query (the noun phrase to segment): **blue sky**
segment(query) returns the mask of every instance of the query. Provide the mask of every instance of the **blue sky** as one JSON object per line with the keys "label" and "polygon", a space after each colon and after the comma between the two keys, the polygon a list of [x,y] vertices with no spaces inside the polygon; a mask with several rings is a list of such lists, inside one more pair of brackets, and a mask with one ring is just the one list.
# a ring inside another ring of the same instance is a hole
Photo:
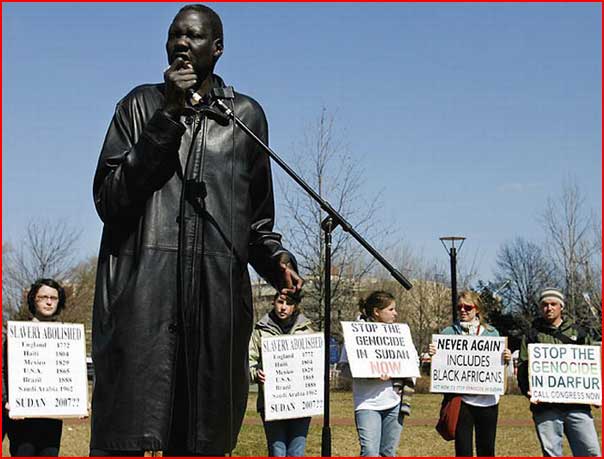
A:
{"label": "blue sky", "polygon": [[[498,246],[517,235],[539,242],[545,237],[537,219],[548,197],[558,193],[563,180],[577,180],[590,208],[601,210],[601,43],[601,7],[600,3],[366,4],[331,4],[213,3],[225,25],[225,52],[216,71],[239,91],[253,96],[263,105],[269,121],[272,147],[287,159],[309,123],[319,115],[323,106],[334,112],[353,157],[363,168],[367,193],[385,192],[378,213],[409,246],[446,262],[447,257],[437,237],[458,233],[467,237],[464,252],[477,258],[480,278],[490,278]],[[3,132],[3,239],[17,243],[31,217],[65,218],[84,230],[79,249],[82,257],[96,253],[102,227],[92,205],[91,184],[100,148],[116,102],[137,84],[161,81],[166,62],[164,47],[166,31],[180,3],[2,3]]]}

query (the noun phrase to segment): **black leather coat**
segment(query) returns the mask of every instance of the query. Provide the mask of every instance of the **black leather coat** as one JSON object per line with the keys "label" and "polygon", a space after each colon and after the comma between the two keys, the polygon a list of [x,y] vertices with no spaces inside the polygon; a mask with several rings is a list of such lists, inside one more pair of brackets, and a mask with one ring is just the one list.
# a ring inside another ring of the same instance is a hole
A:
{"label": "black leather coat", "polygon": [[[174,396],[177,352],[184,357],[187,370],[186,385],[189,395],[189,417],[178,421],[187,424],[189,450],[218,454],[233,449],[245,411],[248,387],[247,351],[253,320],[248,262],[274,286],[277,282],[279,258],[291,256],[281,247],[280,236],[272,231],[274,215],[272,178],[268,158],[243,131],[203,113],[190,113],[178,122],[163,114],[164,85],[141,85],[119,102],[106,137],[94,180],[94,202],[104,225],[97,275],[93,319],[93,357],[97,379],[93,397],[91,448],[118,450],[166,450],[169,437]],[[258,102],[240,93],[227,102],[235,112],[261,139],[267,140],[267,122]],[[214,76],[214,86],[223,86],[221,79]]]}

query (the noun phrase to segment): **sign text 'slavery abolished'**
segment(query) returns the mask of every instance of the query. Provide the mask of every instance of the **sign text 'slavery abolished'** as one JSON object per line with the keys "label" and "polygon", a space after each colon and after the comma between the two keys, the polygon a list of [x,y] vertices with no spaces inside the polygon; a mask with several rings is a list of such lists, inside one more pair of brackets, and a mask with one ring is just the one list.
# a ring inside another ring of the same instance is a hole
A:
{"label": "sign text 'slavery abolished'", "polygon": [[10,417],[79,417],[87,415],[88,398],[86,369],[84,328],[82,324],[9,321],[7,331]]}
{"label": "sign text 'slavery abolished'", "polygon": [[266,375],[266,380],[264,390],[266,413],[266,420],[291,419],[323,414],[324,338],[323,334],[315,333],[311,334],[284,335],[263,338],[261,348],[264,371]]}

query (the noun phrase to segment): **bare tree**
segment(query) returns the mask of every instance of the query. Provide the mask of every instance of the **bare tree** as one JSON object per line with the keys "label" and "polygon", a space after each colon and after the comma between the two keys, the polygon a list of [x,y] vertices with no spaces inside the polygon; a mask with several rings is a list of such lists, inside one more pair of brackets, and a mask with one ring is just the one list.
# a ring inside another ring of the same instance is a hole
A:
{"label": "bare tree", "polygon": [[[377,220],[376,210],[379,194],[366,199],[363,183],[362,169],[358,160],[352,158],[337,129],[334,115],[323,108],[319,117],[306,131],[302,145],[298,147],[292,162],[300,175],[325,199],[361,233],[368,239],[383,241],[388,232]],[[307,279],[303,304],[305,312],[314,322],[318,329],[322,329],[324,288],[324,258],[323,235],[319,226],[326,215],[317,204],[295,185],[288,181],[278,180],[288,218],[284,226],[284,237],[297,256],[300,270]],[[351,318],[356,310],[356,294],[361,279],[370,271],[372,264],[360,246],[345,232],[338,228],[333,232],[332,247],[332,309],[336,319]]]}
{"label": "bare tree", "polygon": [[86,340],[89,351],[91,347],[92,308],[94,297],[97,263],[97,257],[93,256],[79,263],[72,269],[67,277],[65,286],[67,295],[67,304],[65,309],[61,316],[62,320],[66,322],[80,323],[84,324],[86,332]]}
{"label": "bare tree", "polygon": [[2,302],[3,322],[7,320],[13,310],[11,296],[12,294],[10,284],[8,280],[8,268],[9,264],[8,261],[11,257],[15,248],[8,242],[2,242],[2,280],[3,278],[2,286]]}
{"label": "bare tree", "polygon": [[395,266],[406,276],[412,280],[413,288],[408,291],[382,271],[380,280],[373,285],[365,285],[367,291],[381,289],[388,291],[394,295],[399,315],[398,320],[409,325],[415,346],[419,353],[426,351],[431,339],[431,335],[437,333],[451,322],[451,290],[449,286],[449,270],[448,265],[429,260],[422,255],[418,254],[402,242],[394,251]]}
{"label": "bare tree", "polygon": [[414,278],[414,287],[407,294],[403,294],[400,300],[401,321],[409,325],[418,352],[425,352],[431,340],[431,335],[437,333],[451,323],[451,290],[446,281],[446,273],[445,268],[434,263],[424,262],[418,267],[417,274]]}
{"label": "bare tree", "polygon": [[569,183],[562,186],[559,196],[549,199],[542,219],[548,235],[548,252],[555,263],[567,298],[566,313],[594,333],[601,333],[601,294],[596,293],[601,291],[601,228],[590,213],[585,208],[585,202],[577,183]]}
{"label": "bare tree", "polygon": [[[3,310],[10,314],[16,313],[23,304],[25,292],[32,282],[39,278],[54,278],[61,281],[65,281],[75,265],[76,254],[75,247],[81,233],[79,229],[69,226],[65,221],[53,222],[36,220],[29,223],[24,236],[18,245],[3,245]],[[4,250],[7,246],[9,250]]]}
{"label": "bare tree", "polygon": [[[471,289],[472,284],[476,281],[478,274],[478,269],[480,254],[479,250],[471,251],[469,247],[464,247],[464,250],[458,255],[457,262],[457,283],[458,292],[465,290]],[[450,272],[450,266],[448,269]]]}
{"label": "bare tree", "polygon": [[504,306],[502,302],[503,298],[499,293],[503,291],[512,282],[508,279],[501,284],[497,283],[479,281],[476,289],[480,295],[480,299],[486,322],[498,330],[499,334],[508,338],[508,347],[512,350],[519,349],[522,338],[526,333],[530,324],[526,317]]}
{"label": "bare tree", "polygon": [[[592,232],[594,254],[588,262],[583,264],[581,268],[584,277],[582,296],[588,306],[593,317],[601,317],[602,313],[602,269],[601,265],[602,255],[602,234],[601,217],[593,217]],[[601,337],[601,328],[599,329],[599,333],[594,334]],[[598,330],[597,326],[594,330]]]}
{"label": "bare tree", "polygon": [[544,286],[551,286],[555,284],[555,270],[554,266],[544,253],[539,245],[519,237],[511,241],[504,243],[498,251],[496,263],[497,267],[496,276],[496,283],[501,285],[509,281],[508,287],[501,292],[504,303],[511,310],[523,318],[525,329],[528,327],[533,318],[538,317],[537,295]]}

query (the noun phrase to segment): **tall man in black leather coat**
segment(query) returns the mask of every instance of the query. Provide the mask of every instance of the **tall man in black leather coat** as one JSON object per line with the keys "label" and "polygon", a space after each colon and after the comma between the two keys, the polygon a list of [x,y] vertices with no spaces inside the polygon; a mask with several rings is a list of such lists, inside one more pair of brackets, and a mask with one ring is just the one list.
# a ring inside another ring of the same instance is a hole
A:
{"label": "tall man in black leather coat", "polygon": [[[203,5],[189,5],[180,10],[170,26],[166,48],[170,67],[164,72],[164,83],[138,86],[119,102],[104,143],[94,180],[94,201],[104,226],[99,258],[93,318],[93,356],[97,378],[93,396],[91,455],[139,455],[146,451],[163,451],[164,455],[222,455],[234,448],[246,407],[248,382],[247,349],[253,321],[248,262],[266,279],[285,293],[299,290],[303,282],[296,273],[294,258],[281,246],[281,236],[272,231],[274,218],[273,191],[269,160],[256,144],[232,123],[207,110],[211,90],[225,85],[212,71],[223,50],[222,26],[218,15]],[[225,102],[261,138],[267,141],[267,123],[260,104],[245,95],[239,94]]]}

